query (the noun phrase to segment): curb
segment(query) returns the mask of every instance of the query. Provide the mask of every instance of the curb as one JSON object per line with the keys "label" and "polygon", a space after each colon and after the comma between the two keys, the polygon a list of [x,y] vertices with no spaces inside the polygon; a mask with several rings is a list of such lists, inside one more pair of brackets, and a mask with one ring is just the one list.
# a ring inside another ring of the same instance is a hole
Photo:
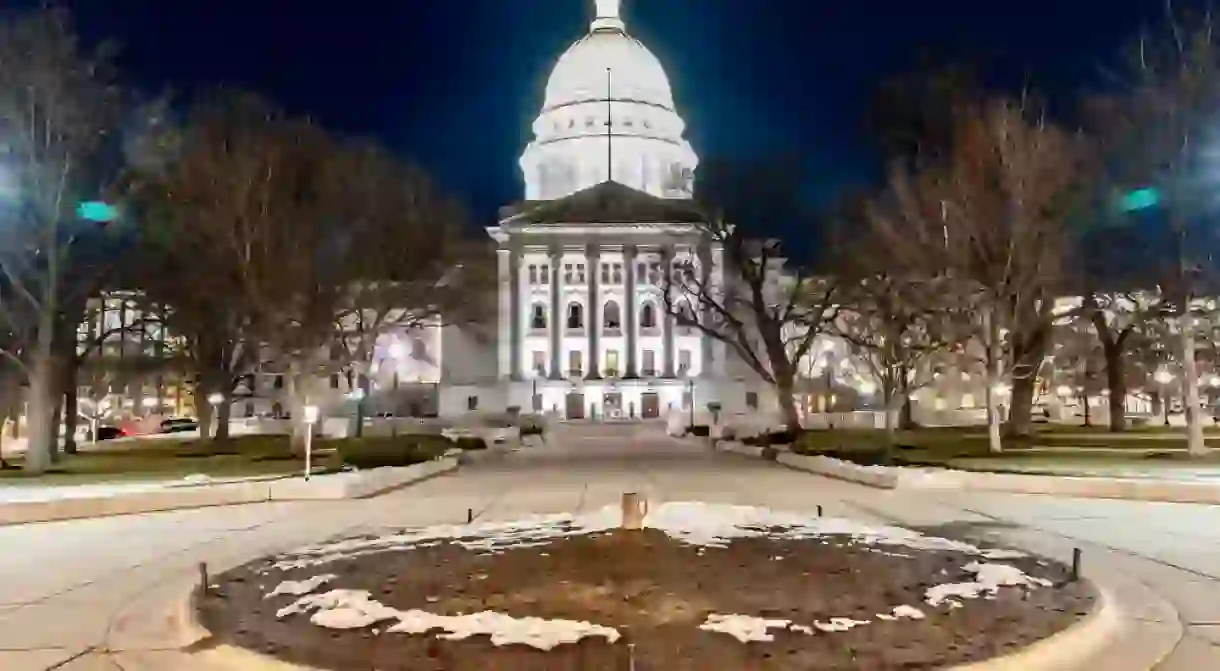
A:
{"label": "curb", "polygon": [[[1089,665],[1105,645],[1116,639],[1123,628],[1123,611],[1109,588],[1090,581],[1099,595],[1090,614],[1067,628],[1008,655],[944,668],[944,671],[1089,671]],[[211,639],[212,635],[198,620],[195,604],[196,589],[192,588],[175,602],[173,619],[176,626],[176,640],[180,641],[184,652],[206,664],[209,671],[321,671],[315,667],[291,663],[237,646],[222,644],[189,653],[188,649]]]}
{"label": "curb", "polygon": [[1093,583],[1098,596],[1095,606],[1086,618],[1051,636],[1040,640],[1011,654],[958,666],[948,667],[945,671],[1053,671],[1084,670],[1105,645],[1116,638],[1122,629],[1123,612],[1110,590]]}
{"label": "curb", "polygon": [[[879,470],[828,457],[780,453],[776,461],[786,468],[881,489],[894,489],[906,492],[991,492],[1081,498],[1193,504],[1220,506],[1220,485],[1199,482],[1161,481],[1093,476],[1024,474],[1012,472],[972,471],[951,469],[925,471],[899,468]],[[752,458],[761,458],[760,449],[733,443],[716,447],[720,451]]]}
{"label": "curb", "polygon": [[16,502],[0,504],[0,526],[96,518],[167,511],[276,502],[330,501],[364,499],[429,479],[459,469],[459,459],[443,458],[402,468],[369,470],[363,478],[354,481],[323,483],[283,479],[255,482],[240,482],[179,488],[179,491],[155,490],[104,497],[85,497]]}

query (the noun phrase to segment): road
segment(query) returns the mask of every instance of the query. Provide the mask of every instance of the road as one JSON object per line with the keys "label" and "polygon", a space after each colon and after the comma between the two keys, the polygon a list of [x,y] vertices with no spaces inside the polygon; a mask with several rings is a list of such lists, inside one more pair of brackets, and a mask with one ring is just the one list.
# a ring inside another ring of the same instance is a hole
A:
{"label": "road", "polygon": [[825,514],[992,533],[1026,547],[1061,557],[1083,546],[1087,573],[1092,561],[1118,567],[1140,585],[1156,591],[1173,609],[1146,615],[1150,619],[1180,618],[1186,631],[1173,655],[1159,667],[1164,671],[1194,671],[1220,667],[1220,508],[1195,505],[1076,500],[1000,494],[916,494],[881,491],[792,471],[757,460],[713,453],[705,447],[630,426],[565,429],[544,444],[366,501],[267,504],[5,527],[0,533],[0,669],[14,671],[130,669],[134,666],[180,671],[180,657],[165,644],[168,625],[156,616],[195,575],[202,560],[216,567],[336,535],[410,525],[464,522],[468,510],[481,519],[510,519],[524,514],[584,511],[615,503],[623,491],[643,492],[656,500],[700,500],[807,510],[823,505]]}

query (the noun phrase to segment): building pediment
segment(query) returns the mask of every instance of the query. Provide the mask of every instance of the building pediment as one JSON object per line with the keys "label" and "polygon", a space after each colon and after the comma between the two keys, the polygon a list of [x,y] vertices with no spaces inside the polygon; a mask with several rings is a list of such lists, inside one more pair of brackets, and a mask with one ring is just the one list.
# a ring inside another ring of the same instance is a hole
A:
{"label": "building pediment", "polygon": [[700,223],[707,220],[693,200],[662,198],[613,181],[606,181],[560,199],[544,201],[524,201],[501,209],[501,224],[601,224],[626,223],[633,224],[664,223]]}

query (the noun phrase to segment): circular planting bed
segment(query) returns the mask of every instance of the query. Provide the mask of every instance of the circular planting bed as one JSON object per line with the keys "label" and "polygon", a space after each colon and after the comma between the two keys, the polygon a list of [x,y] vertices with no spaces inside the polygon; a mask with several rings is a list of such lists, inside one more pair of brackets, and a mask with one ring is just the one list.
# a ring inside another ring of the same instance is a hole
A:
{"label": "circular planting bed", "polygon": [[987,549],[902,529],[753,508],[669,502],[653,509],[643,530],[620,530],[617,507],[582,516],[539,517],[517,522],[408,529],[388,536],[342,539],[255,562],[215,577],[213,591],[199,601],[201,620],[219,641],[322,670],[628,670],[632,656],[638,671],[729,669],[934,669],[1005,654],[1061,630],[1090,612],[1094,596],[1084,583],[1068,582],[1064,567],[1012,551]]}

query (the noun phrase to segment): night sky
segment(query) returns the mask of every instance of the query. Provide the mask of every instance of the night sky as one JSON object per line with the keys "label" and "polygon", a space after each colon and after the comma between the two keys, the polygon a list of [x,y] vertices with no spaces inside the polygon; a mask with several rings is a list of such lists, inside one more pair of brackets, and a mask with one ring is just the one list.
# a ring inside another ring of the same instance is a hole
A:
{"label": "night sky", "polygon": [[[112,39],[120,45],[120,63],[129,82],[152,91],[232,85],[260,91],[294,112],[310,114],[337,131],[378,136],[393,149],[429,169],[451,192],[466,199],[481,219],[490,219],[498,206],[521,198],[522,186],[516,163],[542,99],[544,81],[560,52],[587,30],[593,0],[66,0],[87,40]],[[623,0],[628,29],[658,56],[670,76],[680,113],[688,122],[690,139],[700,156],[757,156],[797,148],[808,157],[815,199],[828,200],[845,185],[866,183],[876,175],[877,161],[861,120],[871,92],[886,75],[912,68],[923,50],[961,60],[984,60],[991,75],[1008,86],[1028,79],[1051,97],[1069,98],[1078,82],[1093,82],[1141,26],[1155,24],[1164,13],[1162,0],[1031,0],[1012,2],[947,0]]]}

